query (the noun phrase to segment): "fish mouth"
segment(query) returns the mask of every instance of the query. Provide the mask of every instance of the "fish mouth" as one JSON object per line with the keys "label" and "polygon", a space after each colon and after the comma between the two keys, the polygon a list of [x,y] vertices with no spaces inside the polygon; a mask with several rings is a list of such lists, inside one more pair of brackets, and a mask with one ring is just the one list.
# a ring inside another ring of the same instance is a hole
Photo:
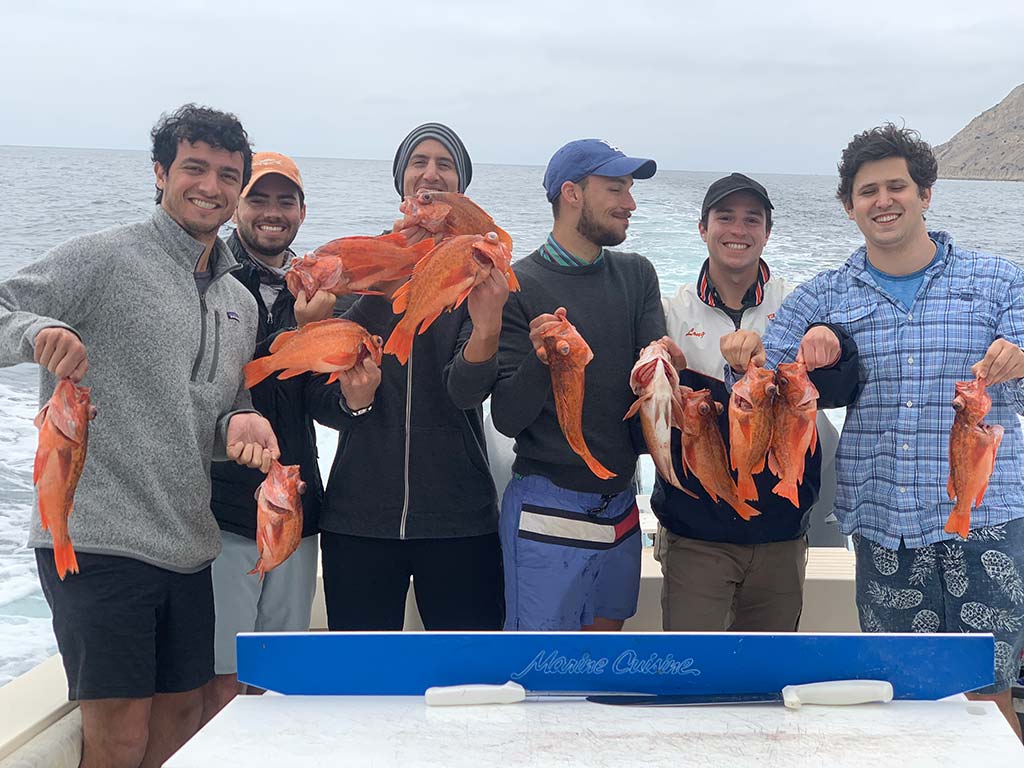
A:
{"label": "fish mouth", "polygon": [[749,400],[735,393],[735,390],[733,393],[734,402],[740,411],[747,412],[753,412],[753,405]]}

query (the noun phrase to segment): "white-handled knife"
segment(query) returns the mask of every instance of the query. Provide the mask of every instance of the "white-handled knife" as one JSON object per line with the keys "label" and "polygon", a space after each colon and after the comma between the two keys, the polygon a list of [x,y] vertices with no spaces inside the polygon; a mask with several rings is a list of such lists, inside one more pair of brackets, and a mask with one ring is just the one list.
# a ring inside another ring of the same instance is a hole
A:
{"label": "white-handled knife", "polygon": [[583,698],[594,703],[641,706],[678,706],[767,703],[782,702],[787,708],[796,709],[805,704],[836,706],[891,701],[893,697],[892,685],[888,681],[868,680],[843,680],[787,686],[777,693],[701,694],[645,694],[606,692],[571,692],[547,691],[529,692],[520,684],[510,681],[502,685],[475,684],[431,687],[425,693],[426,704],[430,706],[449,706],[518,703],[529,697],[560,698]]}

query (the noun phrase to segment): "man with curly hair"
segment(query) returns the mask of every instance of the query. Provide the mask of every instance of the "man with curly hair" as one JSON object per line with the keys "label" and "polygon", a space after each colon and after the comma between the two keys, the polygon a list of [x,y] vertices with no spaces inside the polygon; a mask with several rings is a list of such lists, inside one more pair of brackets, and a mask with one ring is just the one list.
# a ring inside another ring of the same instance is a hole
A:
{"label": "man with curly hair", "polygon": [[150,219],[70,240],[0,284],[0,366],[34,361],[43,367],[39,400],[44,404],[62,377],[88,385],[99,412],[90,426],[88,453],[68,522],[80,572],[57,573],[50,537],[34,517],[30,538],[68,680],[70,699],[79,701],[83,728],[82,766],[159,766],[196,732],[202,711],[201,687],[213,677],[214,608],[210,565],[220,550],[219,528],[210,511],[210,461],[230,459],[265,472],[280,452],[270,424],[252,409],[241,371],[256,346],[256,303],[243,285],[228,276],[238,265],[217,231],[231,216],[251,172],[251,150],[246,133],[235,116],[189,104],[162,118],[152,132],[157,207]]}
{"label": "man with curly hair", "polygon": [[[994,683],[967,696],[995,701],[1019,737],[1021,729],[1010,699],[1024,640],[1024,453],[1019,417],[1024,407],[1024,271],[1008,260],[956,246],[950,233],[927,230],[924,215],[931,205],[938,167],[931,149],[916,132],[887,124],[856,135],[842,155],[837,196],[866,241],[839,269],[826,271],[796,289],[783,304],[761,341],[754,332],[739,331],[722,340],[722,353],[734,369],[744,369],[748,360],[759,357],[769,368],[793,358],[805,329],[820,322],[838,325],[856,341],[863,371],[860,396],[849,408],[837,453],[836,513],[844,533],[853,534],[857,558],[857,602],[864,631],[911,632],[991,632],[995,638]],[[962,538],[951,523],[950,438],[957,381],[983,379],[993,404],[984,422],[1005,429],[983,501],[970,511],[970,534]]]}

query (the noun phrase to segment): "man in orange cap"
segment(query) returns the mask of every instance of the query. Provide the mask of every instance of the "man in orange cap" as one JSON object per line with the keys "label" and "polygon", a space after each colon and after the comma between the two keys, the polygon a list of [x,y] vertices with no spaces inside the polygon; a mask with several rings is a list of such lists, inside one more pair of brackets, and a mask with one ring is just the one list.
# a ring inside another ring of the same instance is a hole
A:
{"label": "man in orange cap", "polygon": [[[251,390],[254,407],[269,419],[282,445],[281,464],[301,466],[301,476],[308,486],[303,496],[303,538],[298,550],[261,580],[250,572],[259,556],[255,540],[257,515],[255,492],[264,475],[244,467],[213,466],[211,508],[221,529],[223,549],[212,567],[216,614],[214,679],[205,689],[204,719],[209,719],[247,686],[238,684],[235,639],[238,632],[267,631],[294,631],[308,629],[315,585],[318,550],[317,531],[323,488],[317,462],[315,432],[304,395],[308,374],[283,381],[272,375]],[[233,221],[237,228],[226,242],[242,268],[232,274],[246,286],[257,302],[259,321],[255,357],[268,354],[270,341],[280,331],[332,316],[334,295],[319,291],[307,305],[304,295],[295,299],[285,286],[285,275],[294,254],[290,249],[306,214],[302,177],[295,163],[287,156],[270,151],[254,154],[252,179],[242,191]]]}

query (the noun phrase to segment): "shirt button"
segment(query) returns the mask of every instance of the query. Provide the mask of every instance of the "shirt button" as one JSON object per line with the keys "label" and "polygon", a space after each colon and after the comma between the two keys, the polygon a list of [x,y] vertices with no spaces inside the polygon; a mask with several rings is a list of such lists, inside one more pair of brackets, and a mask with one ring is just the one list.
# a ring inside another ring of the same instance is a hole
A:
{"label": "shirt button", "polygon": [[900,487],[899,491],[901,494],[906,493],[906,490],[908,490],[904,487]]}
{"label": "shirt button", "polygon": [[906,407],[911,408],[913,404],[912,401],[907,400]]}
{"label": "shirt button", "polygon": [[914,359],[913,356],[908,356],[908,358],[907,360],[909,364],[913,364],[914,363]]}
{"label": "shirt button", "polygon": [[909,444],[905,443],[902,445],[902,449],[905,451],[909,450],[910,447]]}
{"label": "shirt button", "polygon": [[908,321],[912,321],[913,319],[913,315],[909,313],[908,312],[907,319]]}

